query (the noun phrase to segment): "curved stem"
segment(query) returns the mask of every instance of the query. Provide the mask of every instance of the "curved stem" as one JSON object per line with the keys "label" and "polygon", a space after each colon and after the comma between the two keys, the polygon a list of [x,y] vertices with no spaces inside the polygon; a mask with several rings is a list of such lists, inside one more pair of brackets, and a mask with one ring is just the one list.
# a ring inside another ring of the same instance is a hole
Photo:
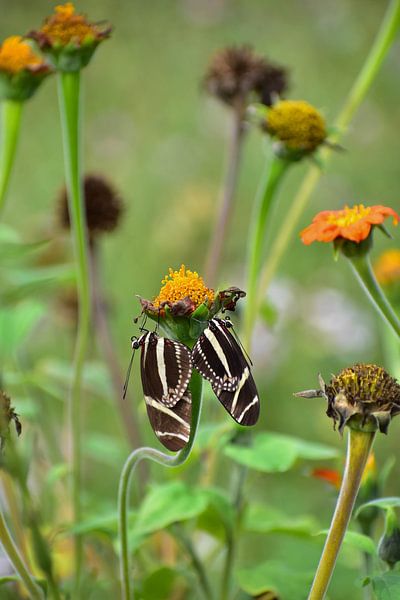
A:
{"label": "curved stem", "polygon": [[281,182],[284,174],[291,163],[278,157],[274,153],[272,157],[268,157],[265,171],[262,177],[261,183],[256,196],[249,236],[247,266],[248,273],[246,291],[247,295],[246,302],[244,326],[244,345],[249,351],[251,343],[251,336],[253,327],[256,317],[256,303],[257,281],[262,259],[262,255],[265,244],[265,236],[267,223],[274,197],[279,185]]}
{"label": "curved stem", "polygon": [[234,207],[234,197],[238,179],[241,154],[244,138],[245,131],[243,121],[243,105],[233,108],[233,116],[231,138],[229,143],[226,170],[224,181],[221,192],[219,213],[217,218],[209,248],[205,268],[205,281],[213,288],[216,284],[222,256],[222,252],[225,242]]}
{"label": "curved stem", "polygon": [[214,596],[212,588],[203,565],[191,540],[186,534],[179,522],[171,527],[173,534],[185,549],[191,560],[193,567],[197,574],[199,582],[203,592],[204,597],[208,600],[213,600]]}
{"label": "curved stem", "polygon": [[[69,396],[69,415],[72,449],[72,488],[74,520],[77,524],[81,519],[81,387],[84,362],[87,349],[90,321],[90,300],[89,267],[87,244],[86,216],[83,197],[81,169],[80,116],[80,71],[76,72],[59,72],[59,83],[60,111],[62,125],[64,148],[65,171],[76,266],[77,270],[77,283],[79,303],[79,315],[77,336],[74,356],[73,375]],[[81,534],[75,534],[75,573],[76,597],[79,597],[79,589],[83,556],[83,542]]]}
{"label": "curved stem", "polygon": [[346,464],[340,491],[330,528],[320,560],[309,595],[307,600],[322,600],[325,596],[335,565],[336,561],[351,515],[360,485],[365,466],[375,437],[375,432],[367,432],[349,429],[348,446]]}
{"label": "curved stem", "polygon": [[2,511],[0,509],[0,541],[5,551],[15,570],[25,585],[32,599],[37,600],[44,600],[44,594],[41,588],[36,583],[33,577],[28,570],[11,536],[4,518]]}
{"label": "curved stem", "polygon": [[397,316],[388,300],[379,285],[375,277],[368,255],[353,257],[348,259],[357,277],[372,303],[385,320],[392,328],[395,333],[400,337],[400,321]]}
{"label": "curved stem", "polygon": [[[400,23],[400,0],[392,0],[388,7],[377,35],[365,62],[350,91],[335,124],[338,129],[337,135],[331,136],[331,140],[336,143],[341,140],[357,110],[364,99],[380,68],[393,42]],[[292,240],[300,218],[322,174],[320,169],[312,165],[306,174],[281,226],[269,253],[267,260],[261,274],[258,297],[261,302],[272,279],[283,255],[288,245]],[[325,166],[332,153],[331,148],[325,148],[320,154],[321,161]]]}
{"label": "curved stem", "polygon": [[0,214],[4,206],[7,191],[14,160],[21,120],[22,109],[23,103],[19,101],[9,100],[3,101],[1,113],[1,126],[2,142],[0,158]]}
{"label": "curved stem", "polygon": [[185,447],[177,455],[170,455],[150,447],[142,447],[132,452],[127,459],[122,470],[119,483],[118,500],[118,512],[120,551],[121,555],[120,560],[120,573],[122,589],[121,599],[125,600],[131,600],[133,597],[133,585],[130,567],[128,541],[128,509],[131,478],[138,463],[145,459],[151,460],[163,466],[174,467],[182,465],[188,458],[191,452],[195,439],[198,427],[200,417],[202,400],[202,377],[197,371],[193,371],[189,385],[192,397],[192,411],[191,430],[189,440]]}

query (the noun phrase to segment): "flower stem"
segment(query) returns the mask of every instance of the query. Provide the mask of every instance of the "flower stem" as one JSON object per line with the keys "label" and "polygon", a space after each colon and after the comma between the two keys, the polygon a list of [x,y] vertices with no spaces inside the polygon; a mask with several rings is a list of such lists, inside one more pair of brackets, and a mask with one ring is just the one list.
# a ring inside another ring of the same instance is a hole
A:
{"label": "flower stem", "polygon": [[379,285],[375,277],[368,254],[349,258],[350,263],[356,275],[371,301],[380,314],[391,327],[396,334],[400,337],[400,322],[391,305]]}
{"label": "flower stem", "polygon": [[28,570],[11,536],[4,518],[3,512],[0,509],[0,541],[5,551],[15,570],[25,585],[32,599],[37,600],[44,600],[44,594],[40,587],[35,582],[33,577]]}
{"label": "flower stem", "polygon": [[[392,0],[388,7],[377,35],[370,51],[349,93],[342,109],[336,120],[337,133],[331,138],[333,142],[338,143],[346,132],[349,125],[357,110],[364,99],[378,72],[394,40],[400,24],[400,0]],[[311,165],[289,209],[272,246],[260,277],[260,283],[258,297],[261,302],[281,260],[288,245],[292,240],[300,218],[323,172],[318,167]],[[322,164],[326,165],[332,153],[331,148],[327,147],[320,152],[320,157]]]}
{"label": "flower stem", "polygon": [[[69,396],[69,418],[72,448],[72,494],[74,517],[75,524],[79,522],[82,516],[81,503],[81,385],[84,362],[87,349],[90,321],[90,299],[89,266],[87,244],[86,215],[84,208],[81,169],[80,116],[80,71],[75,72],[60,72],[59,77],[59,87],[60,109],[64,147],[65,172],[75,257],[77,272],[77,284],[79,303],[79,314],[77,336],[75,350],[72,381]],[[83,542],[82,535],[78,533],[75,537],[75,583],[77,591],[75,597],[79,597],[79,592],[83,555]]]}
{"label": "flower stem", "polygon": [[335,565],[336,561],[351,515],[360,485],[365,466],[375,437],[375,432],[371,432],[349,429],[348,446],[346,464],[341,487],[335,510],[329,531],[309,595],[307,600],[322,600],[325,596]]}
{"label": "flower stem", "polygon": [[212,239],[210,244],[205,267],[205,280],[211,288],[216,285],[217,279],[219,272],[222,253],[233,211],[234,205],[234,197],[238,178],[240,163],[245,131],[243,121],[243,104],[234,108],[232,116],[233,118],[231,136],[229,144],[225,177],[221,192],[219,214],[215,226]]}
{"label": "flower stem", "polygon": [[128,510],[130,486],[132,476],[135,468],[140,461],[146,459],[151,460],[164,466],[175,467],[182,465],[188,458],[191,452],[195,439],[200,418],[202,399],[202,377],[197,371],[193,371],[189,385],[189,389],[192,397],[192,409],[191,430],[189,440],[185,447],[177,455],[170,455],[150,447],[142,447],[132,452],[127,459],[122,470],[119,483],[118,501],[120,553],[120,573],[122,589],[121,600],[132,600],[134,591],[133,584],[133,579],[130,568],[128,541]]}
{"label": "flower stem", "polygon": [[256,318],[256,303],[257,281],[262,259],[262,255],[265,244],[265,235],[268,218],[275,194],[282,180],[284,174],[291,163],[273,154],[272,157],[268,157],[265,170],[256,197],[249,237],[247,265],[248,270],[246,292],[247,292],[244,326],[244,344],[245,348],[250,349],[253,326]]}
{"label": "flower stem", "polygon": [[4,206],[7,191],[15,155],[20,127],[23,102],[11,100],[4,100],[2,105],[1,116],[2,146],[0,156],[0,214]]}

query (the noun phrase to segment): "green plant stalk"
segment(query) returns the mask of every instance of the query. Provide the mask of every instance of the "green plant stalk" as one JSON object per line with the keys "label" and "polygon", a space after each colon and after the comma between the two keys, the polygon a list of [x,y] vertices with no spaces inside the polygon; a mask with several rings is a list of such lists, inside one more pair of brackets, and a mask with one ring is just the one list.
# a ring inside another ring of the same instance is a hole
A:
{"label": "green plant stalk", "polygon": [[[81,132],[80,115],[80,72],[59,72],[59,87],[60,109],[63,137],[66,180],[76,267],[77,286],[79,302],[79,314],[77,335],[74,358],[72,382],[69,393],[69,421],[72,449],[72,499],[75,524],[80,522],[82,516],[81,501],[81,387],[84,362],[87,349],[90,323],[90,294],[89,265],[87,243],[86,214],[84,208],[81,165],[81,143],[80,136]],[[79,592],[83,555],[83,543],[82,534],[76,533],[74,538],[75,550],[75,574],[76,596],[79,596]]]}
{"label": "green plant stalk", "polygon": [[2,137],[0,159],[0,215],[4,207],[7,192],[13,165],[14,161],[17,144],[20,128],[23,103],[20,101],[10,100],[4,100],[2,104],[1,113],[1,133]]}
{"label": "green plant stalk", "polygon": [[200,585],[204,596],[206,600],[213,600],[214,596],[213,591],[206,572],[194,545],[193,544],[189,536],[187,536],[180,524],[174,524],[171,529],[175,537],[180,543],[186,551],[191,560],[193,567],[197,574]]}
{"label": "green plant stalk", "polygon": [[[336,120],[337,133],[331,137],[331,142],[339,143],[347,130],[350,123],[372,84],[381,67],[384,60],[394,40],[400,25],[400,0],[392,0],[387,9],[377,35],[368,56],[359,73]],[[258,294],[258,302],[261,303],[287,247],[292,240],[300,219],[317,184],[322,174],[321,170],[315,165],[311,165],[305,176],[275,239],[261,273]],[[320,153],[321,163],[325,166],[332,153],[332,148],[326,147]]]}
{"label": "green plant stalk", "polygon": [[4,518],[3,512],[0,509],[0,541],[5,551],[15,570],[25,585],[30,595],[33,600],[44,600],[45,596],[41,588],[36,583],[33,577],[28,570],[11,536]]}
{"label": "green plant stalk", "polygon": [[307,600],[321,600],[325,597],[341,545],[347,529],[368,457],[375,437],[375,432],[367,432],[349,428],[346,464],[338,499],[328,534],[320,560],[309,595]]}
{"label": "green plant stalk", "polygon": [[250,349],[253,326],[256,318],[256,297],[258,276],[262,260],[262,256],[265,245],[265,236],[268,219],[275,195],[286,171],[291,163],[273,154],[268,156],[264,173],[256,196],[249,236],[248,248],[247,269],[246,302],[244,324],[244,345],[247,350]]}
{"label": "green plant stalk", "polygon": [[130,566],[128,542],[128,519],[129,497],[131,479],[135,468],[140,461],[147,459],[164,466],[175,467],[182,465],[188,458],[191,452],[195,439],[200,418],[202,399],[202,377],[197,371],[193,371],[189,385],[192,397],[192,411],[191,430],[189,440],[185,447],[177,455],[170,455],[150,447],[144,447],[137,449],[130,454],[125,463],[120,476],[118,498],[118,515],[120,550],[120,561],[121,595],[122,600],[132,600],[133,596],[133,578],[130,570]]}
{"label": "green plant stalk", "polygon": [[209,248],[204,271],[207,284],[212,287],[216,286],[219,272],[223,249],[225,244],[234,207],[234,199],[238,178],[245,131],[243,119],[245,107],[242,102],[237,106],[233,108],[231,137],[229,142],[226,171],[221,191],[219,213],[216,221]]}
{"label": "green plant stalk", "polygon": [[349,258],[350,263],[357,277],[372,303],[378,311],[379,313],[394,331],[396,335],[400,337],[400,321],[388,300],[384,294],[377,281],[372,268],[368,254],[365,255]]}

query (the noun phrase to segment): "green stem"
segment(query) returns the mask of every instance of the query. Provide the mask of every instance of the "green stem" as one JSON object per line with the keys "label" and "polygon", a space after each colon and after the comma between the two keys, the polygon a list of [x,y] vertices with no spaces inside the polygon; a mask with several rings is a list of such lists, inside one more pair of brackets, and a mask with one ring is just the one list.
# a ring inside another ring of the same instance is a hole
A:
{"label": "green stem", "polygon": [[348,446],[346,464],[340,491],[330,528],[310,592],[307,600],[322,600],[325,596],[335,565],[338,554],[350,519],[365,467],[375,436],[375,432],[366,432],[358,430],[349,429]]}
{"label": "green stem", "polygon": [[12,100],[4,100],[2,105],[1,116],[2,145],[0,157],[0,214],[4,206],[7,191],[15,155],[21,120],[23,102]]}
{"label": "green stem", "polygon": [[192,411],[191,430],[189,440],[185,447],[177,455],[170,455],[150,447],[142,447],[132,452],[127,459],[122,470],[119,483],[118,502],[119,521],[120,559],[120,573],[122,589],[121,600],[132,600],[134,591],[130,567],[128,541],[128,512],[130,485],[132,476],[135,468],[140,461],[147,459],[164,466],[175,467],[182,465],[188,458],[191,452],[195,439],[200,418],[202,399],[202,377],[197,371],[193,371],[189,385],[192,398]]}
{"label": "green stem", "polygon": [[32,599],[37,600],[44,600],[44,595],[42,590],[36,583],[27,568],[11,536],[4,518],[2,511],[0,509],[0,541],[15,570],[25,585]]}
{"label": "green stem", "polygon": [[388,300],[379,285],[375,277],[368,254],[365,255],[349,258],[350,263],[356,275],[371,301],[380,314],[391,327],[396,334],[400,337],[400,321],[397,316]]}
{"label": "green stem", "polygon": [[[337,133],[332,140],[336,143],[340,142],[357,110],[364,99],[380,68],[394,39],[400,23],[400,0],[392,0],[388,7],[377,35],[365,62],[350,91],[343,107],[336,120]],[[311,164],[289,209],[272,246],[260,277],[260,284],[258,292],[259,303],[261,302],[274,275],[282,257],[292,239],[297,228],[299,220],[307,205],[311,195],[315,188],[322,174],[322,170]],[[320,154],[321,161],[325,166],[333,151],[328,146],[322,150]]]}
{"label": "green stem", "polygon": [[213,600],[214,596],[213,591],[206,572],[194,546],[189,536],[188,537],[180,524],[174,524],[172,527],[172,531],[174,535],[184,548],[189,556],[191,560],[193,567],[197,574],[199,582],[206,600]]}
{"label": "green stem", "polygon": [[[86,214],[84,208],[81,167],[80,112],[80,71],[76,72],[60,72],[59,77],[59,87],[60,109],[63,135],[65,170],[72,232],[77,273],[77,284],[79,303],[79,317],[73,369],[73,376],[69,396],[69,418],[72,448],[72,494],[74,517],[75,524],[80,522],[82,516],[81,503],[81,388],[84,361],[87,349],[90,323],[90,296],[89,265],[87,243]],[[75,573],[76,597],[79,597],[79,592],[83,555],[83,540],[81,534],[75,534]]]}
{"label": "green stem", "polygon": [[262,255],[265,244],[265,235],[268,218],[275,194],[282,180],[284,174],[291,163],[278,157],[274,153],[272,157],[268,157],[265,170],[256,196],[249,236],[247,267],[248,271],[246,291],[247,295],[246,302],[244,329],[244,346],[250,350],[252,329],[256,318],[256,309],[255,305],[256,301],[257,281],[262,259]]}

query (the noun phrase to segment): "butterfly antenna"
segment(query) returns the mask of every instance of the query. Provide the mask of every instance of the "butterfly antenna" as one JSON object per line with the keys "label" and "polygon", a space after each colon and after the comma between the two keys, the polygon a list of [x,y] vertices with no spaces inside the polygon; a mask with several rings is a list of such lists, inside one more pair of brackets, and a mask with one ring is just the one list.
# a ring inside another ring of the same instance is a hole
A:
{"label": "butterfly antenna", "polygon": [[123,394],[122,398],[125,399],[127,392],[132,367],[135,353],[135,349],[133,349],[132,354],[127,371],[127,372],[123,388]]}
{"label": "butterfly antenna", "polygon": [[248,353],[242,343],[234,328],[230,320],[230,326],[234,335],[235,338],[242,350],[250,365],[250,366],[254,366],[253,365],[252,361]]}

